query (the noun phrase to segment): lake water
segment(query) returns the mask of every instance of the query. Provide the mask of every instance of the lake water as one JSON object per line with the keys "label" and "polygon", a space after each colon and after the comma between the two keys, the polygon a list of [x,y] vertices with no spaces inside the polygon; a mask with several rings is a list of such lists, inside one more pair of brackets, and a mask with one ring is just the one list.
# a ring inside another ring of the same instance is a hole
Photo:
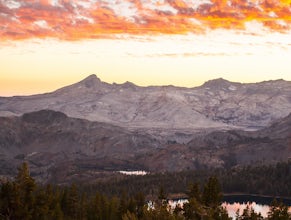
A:
{"label": "lake water", "polygon": [[262,213],[260,214],[264,217],[267,217],[268,214],[267,214],[269,210],[269,206],[267,205],[257,204],[256,202],[238,203],[237,202],[231,203],[224,202],[223,204],[222,202],[222,206],[225,207],[230,217],[232,217],[234,220],[237,210],[239,210],[240,215],[242,214],[244,209],[248,206],[250,207],[248,208],[253,208],[256,213]]}
{"label": "lake water", "polygon": [[[267,217],[268,213],[270,207],[269,206],[273,200],[273,198],[271,197],[267,197],[252,195],[231,195],[227,196],[224,196],[222,206],[225,207],[228,212],[229,216],[235,219],[235,217],[237,210],[239,210],[241,215],[244,209],[248,206],[250,207],[248,208],[253,208],[256,213],[261,213],[262,217]],[[177,204],[181,205],[181,206],[189,200],[185,199],[181,199],[179,200],[171,200],[170,199],[169,204],[172,209],[174,209]],[[276,200],[284,202],[284,204],[289,206],[289,210],[291,213],[291,199],[281,199],[279,198]]]}
{"label": "lake water", "polygon": [[[268,213],[270,207],[269,206],[273,200],[273,198],[272,197],[268,197],[253,195],[230,195],[224,197],[224,201],[221,205],[226,208],[230,217],[234,218],[236,214],[237,210],[239,210],[240,216],[244,210],[248,205],[251,209],[252,207],[256,213],[261,213],[262,217],[267,217]],[[291,213],[291,199],[283,198],[277,198],[277,201],[282,201],[284,204],[289,206],[289,210]]]}
{"label": "lake water", "polygon": [[140,170],[135,170],[137,171],[117,171],[120,173],[126,175],[141,176],[147,175],[148,173],[148,172]]}

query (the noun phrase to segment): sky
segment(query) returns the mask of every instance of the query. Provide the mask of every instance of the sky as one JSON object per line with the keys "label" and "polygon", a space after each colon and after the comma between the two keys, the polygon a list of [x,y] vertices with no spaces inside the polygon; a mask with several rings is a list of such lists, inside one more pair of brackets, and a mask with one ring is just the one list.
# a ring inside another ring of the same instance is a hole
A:
{"label": "sky", "polygon": [[49,92],[66,85],[72,84],[92,74],[96,74],[101,80],[110,83],[121,83],[129,81],[141,86],[156,85],[172,85],[190,87],[198,86],[209,80],[221,77],[228,80],[238,82],[256,82],[280,79],[291,80],[291,0],[153,0],[4,0],[0,0],[0,96],[26,95]]}

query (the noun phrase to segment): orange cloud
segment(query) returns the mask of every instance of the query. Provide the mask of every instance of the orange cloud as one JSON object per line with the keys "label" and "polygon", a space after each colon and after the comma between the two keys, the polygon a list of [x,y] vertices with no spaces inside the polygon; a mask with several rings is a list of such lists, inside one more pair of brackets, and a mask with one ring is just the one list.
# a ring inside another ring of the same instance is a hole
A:
{"label": "orange cloud", "polygon": [[139,0],[119,0],[114,3],[110,1],[97,1],[87,0],[77,1],[61,0],[57,1],[47,0],[30,0],[8,1],[2,0],[0,3],[0,36],[2,40],[15,40],[33,38],[43,38],[50,37],[68,40],[76,40],[90,38],[109,37],[115,34],[123,33],[140,35],[145,34],[165,34],[202,33],[208,29],[215,29],[219,28],[230,29],[244,29],[246,22],[255,21],[260,23],[271,31],[278,31],[282,32],[291,30],[291,0],[263,0],[259,1],[251,0],[215,0],[194,5],[195,4],[185,0],[165,0],[144,2]]}

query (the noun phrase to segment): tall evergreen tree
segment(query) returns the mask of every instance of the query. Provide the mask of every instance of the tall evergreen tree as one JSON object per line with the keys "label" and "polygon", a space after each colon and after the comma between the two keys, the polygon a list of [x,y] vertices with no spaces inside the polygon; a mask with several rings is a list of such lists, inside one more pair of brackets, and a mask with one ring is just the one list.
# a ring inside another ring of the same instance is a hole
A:
{"label": "tall evergreen tree", "polygon": [[34,202],[35,196],[34,198],[34,193],[36,189],[36,185],[35,181],[30,175],[28,165],[25,161],[20,167],[18,170],[18,173],[15,179],[15,181],[16,187],[19,192],[20,200],[20,204],[19,213],[16,213],[23,219],[32,219],[34,210]]}
{"label": "tall evergreen tree", "polygon": [[201,193],[199,188],[199,184],[197,183],[193,183],[191,184],[190,184],[188,192],[185,194],[187,194],[189,198],[194,198],[199,202],[201,202]]}
{"label": "tall evergreen tree", "polygon": [[212,207],[216,207],[221,204],[222,197],[221,188],[221,187],[217,178],[217,177],[214,176],[209,178],[208,181],[204,187],[202,198],[203,202],[206,206]]}

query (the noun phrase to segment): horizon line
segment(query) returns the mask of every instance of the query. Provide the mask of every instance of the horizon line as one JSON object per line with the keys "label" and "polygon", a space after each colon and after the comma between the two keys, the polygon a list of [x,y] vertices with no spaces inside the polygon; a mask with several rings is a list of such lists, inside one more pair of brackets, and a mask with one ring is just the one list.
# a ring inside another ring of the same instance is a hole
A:
{"label": "horizon line", "polygon": [[43,92],[37,93],[20,94],[12,95],[0,95],[1,98],[20,97],[33,96],[37,95],[41,95],[53,93],[57,91],[74,85],[77,84],[94,77],[102,83],[104,83],[112,86],[117,85],[131,84],[136,87],[144,88],[157,87],[173,87],[178,88],[193,89],[198,88],[204,85],[209,82],[219,81],[219,80],[235,84],[257,84],[269,82],[280,81],[291,82],[291,81],[282,78],[274,79],[268,79],[260,81],[246,82],[233,81],[226,79],[222,77],[214,78],[204,81],[203,83],[196,86],[190,86],[192,87],[187,86],[183,86],[171,84],[158,84],[154,85],[154,84],[145,85],[141,85],[137,83],[131,81],[127,81],[127,80],[121,83],[104,81],[100,78],[99,78],[97,74],[89,74],[88,76],[80,80],[73,83],[58,87],[58,88]]}

